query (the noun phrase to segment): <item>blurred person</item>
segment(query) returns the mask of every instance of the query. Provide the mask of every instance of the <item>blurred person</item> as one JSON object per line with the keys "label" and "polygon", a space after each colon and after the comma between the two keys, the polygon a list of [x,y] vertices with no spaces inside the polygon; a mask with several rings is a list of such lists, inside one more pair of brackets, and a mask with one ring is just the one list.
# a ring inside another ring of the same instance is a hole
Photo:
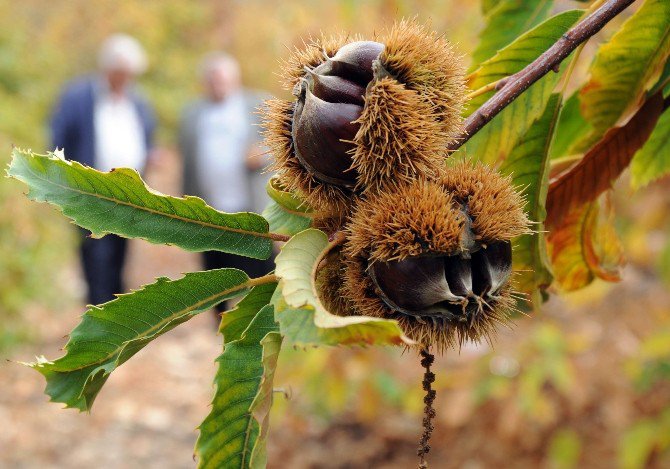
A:
{"label": "blurred person", "polygon": [[[98,55],[98,73],[76,78],[66,85],[53,114],[51,122],[52,145],[63,150],[67,158],[103,171],[108,171],[116,167],[129,167],[144,173],[152,147],[155,122],[153,111],[146,101],[133,87],[135,78],[146,70],[147,62],[145,53],[138,41],[127,35],[117,34],[109,37],[103,42]],[[88,303],[99,304],[115,299],[113,294],[123,292],[123,270],[128,240],[109,233],[101,239],[92,239],[85,230],[81,230],[82,236],[80,251],[84,274],[88,289]]]}
{"label": "blurred person", "polygon": [[[269,156],[263,147],[257,111],[266,98],[265,94],[242,88],[239,64],[236,59],[225,53],[215,52],[207,55],[201,64],[200,76],[204,96],[186,106],[182,114],[179,132],[179,145],[184,164],[183,183],[183,193],[203,198],[208,204],[221,211],[231,213],[250,211],[261,212],[268,201],[265,190],[265,185],[269,176],[262,171],[267,164]],[[229,267],[243,270],[251,277],[259,277],[271,271],[274,266],[272,259],[263,261],[216,251],[203,252],[204,267],[208,269]],[[226,311],[226,304],[217,305],[218,312]]]}

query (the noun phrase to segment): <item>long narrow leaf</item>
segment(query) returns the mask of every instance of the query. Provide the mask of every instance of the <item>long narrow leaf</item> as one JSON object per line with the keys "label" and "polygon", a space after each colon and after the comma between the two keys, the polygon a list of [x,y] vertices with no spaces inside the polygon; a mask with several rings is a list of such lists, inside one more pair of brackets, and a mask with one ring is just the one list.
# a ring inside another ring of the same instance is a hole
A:
{"label": "long narrow leaf", "polygon": [[479,64],[495,55],[498,51],[512,42],[520,35],[538,24],[545,19],[551,8],[554,0],[501,0],[492,7],[488,5],[483,6],[491,8],[486,12],[486,26],[480,34],[480,43],[472,54],[473,64]]}
{"label": "long narrow leaf", "polygon": [[591,74],[588,83],[580,90],[580,102],[584,118],[593,125],[594,131],[576,148],[583,151],[601,138],[609,128],[626,119],[639,107],[645,92],[653,86],[661,72],[666,60],[670,55],[670,0],[646,0],[635,14],[629,18],[609,42],[601,46],[590,70]]}
{"label": "long narrow leaf", "polygon": [[199,458],[199,468],[249,468],[252,454],[261,430],[260,422],[253,416],[252,405],[261,391],[262,399],[270,399],[266,388],[261,389],[262,382],[271,388],[271,381],[274,369],[264,370],[262,339],[277,330],[272,305],[265,305],[256,314],[240,337],[226,344],[223,353],[217,360],[219,366],[215,379],[217,389],[212,404],[212,410],[200,426],[200,435],[196,444],[196,454]]}
{"label": "long narrow leaf", "polygon": [[521,273],[517,279],[517,288],[529,295],[535,308],[541,303],[540,290],[549,286],[553,278],[547,253],[543,222],[546,216],[545,203],[548,189],[549,161],[548,154],[561,106],[561,96],[555,93],[550,99],[544,113],[530,128],[510,155],[501,168],[501,172],[512,175],[514,186],[525,189],[526,203],[525,209],[531,221],[535,222],[535,233],[520,236],[515,241],[514,268]]}
{"label": "long narrow leaf", "polygon": [[584,118],[581,113],[578,92],[575,92],[564,102],[556,128],[555,137],[550,150],[550,156],[553,160],[570,155],[570,151],[574,145],[586,136],[592,131],[592,126]]}
{"label": "long narrow leaf", "polygon": [[225,313],[222,318],[220,325],[219,332],[223,335],[225,343],[229,343],[240,339],[252,320],[260,310],[269,303],[277,286],[276,282],[266,283],[255,287],[231,310]]}
{"label": "long narrow leaf", "polygon": [[44,375],[47,381],[46,392],[54,402],[62,402],[68,407],[89,411],[98,393],[113,371],[154,339],[196,315],[225,300],[244,293],[251,287],[246,273],[236,269],[219,269],[210,271],[190,273],[177,280],[160,278],[154,283],[131,293],[120,295],[117,299],[98,306],[92,306],[84,315],[81,322],[73,331],[65,347],[66,355],[52,362],[42,358],[29,365]]}
{"label": "long narrow leaf", "polygon": [[282,335],[278,332],[270,332],[265,336],[261,342],[263,349],[262,359],[263,365],[263,377],[258,391],[251,406],[251,411],[254,418],[260,427],[259,433],[252,451],[250,462],[250,467],[254,469],[265,469],[267,462],[266,442],[269,429],[269,414],[272,404],[274,392],[273,385],[275,372],[282,343]]}
{"label": "long narrow leaf", "polygon": [[259,215],[251,213],[226,214],[219,212],[206,204],[202,199],[195,197],[178,198],[161,194],[148,188],[135,171],[127,168],[116,169],[105,173],[59,157],[55,154],[38,155],[28,151],[14,149],[8,175],[25,182],[30,188],[28,195],[33,200],[47,202],[58,206],[65,215],[97,237],[112,233],[131,238],[141,238],[154,243],[172,244],[190,251],[216,250],[261,259],[267,259],[272,253],[272,240],[269,234],[267,221]]}

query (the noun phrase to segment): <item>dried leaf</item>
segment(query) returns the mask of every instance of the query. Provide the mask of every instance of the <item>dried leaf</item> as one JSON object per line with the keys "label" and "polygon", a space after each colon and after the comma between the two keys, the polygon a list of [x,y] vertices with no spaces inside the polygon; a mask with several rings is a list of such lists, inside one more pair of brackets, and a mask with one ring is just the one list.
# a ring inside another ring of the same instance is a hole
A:
{"label": "dried leaf", "polygon": [[572,210],[590,202],[607,190],[629,164],[634,154],[648,139],[663,109],[663,95],[658,93],[648,99],[639,111],[623,126],[610,129],[599,143],[590,149],[578,163],[551,181],[547,199],[547,218],[545,222],[547,227],[554,228],[565,224],[567,216]]}

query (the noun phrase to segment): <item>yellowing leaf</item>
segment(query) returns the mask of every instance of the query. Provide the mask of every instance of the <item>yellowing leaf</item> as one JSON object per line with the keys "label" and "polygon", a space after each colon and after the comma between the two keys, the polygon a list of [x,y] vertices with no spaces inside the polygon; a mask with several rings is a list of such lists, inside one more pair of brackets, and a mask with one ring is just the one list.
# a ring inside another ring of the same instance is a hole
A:
{"label": "yellowing leaf", "polygon": [[585,119],[593,125],[595,131],[579,146],[582,150],[587,148],[620,120],[624,120],[640,106],[645,93],[653,86],[660,74],[665,61],[670,55],[670,0],[646,0],[639,10],[625,22],[619,31],[605,44],[600,47],[590,71],[590,79],[580,92],[580,101],[582,113]]}
{"label": "yellowing leaf", "polygon": [[670,113],[666,110],[659,119],[657,124],[648,140],[640,150],[635,154],[631,163],[631,184],[633,188],[638,189],[645,186],[651,182],[662,177],[670,172]]}
{"label": "yellowing leaf", "polygon": [[[559,79],[559,74],[551,73],[539,80],[502,111],[477,133],[462,147],[468,155],[488,163],[494,163],[502,161],[509,155],[535,120],[541,116],[552,92]],[[490,59],[482,63],[479,69],[472,73],[468,85],[473,89],[477,89],[518,72],[538,57],[564,34],[582,16],[582,10],[569,10],[561,13],[547,20],[521,36]],[[473,98],[468,105],[468,112],[472,112],[492,96],[493,91]]]}
{"label": "yellowing leaf", "polygon": [[280,234],[291,236],[296,234],[308,228],[311,224],[313,216],[311,208],[303,201],[298,198],[293,194],[285,190],[280,186],[277,177],[271,178],[266,187],[266,191],[272,200],[262,213],[263,217],[268,221],[270,231]]}
{"label": "yellowing leaf", "polygon": [[609,201],[605,200],[601,211],[601,201],[596,201],[580,206],[572,210],[565,216],[560,228],[550,231],[548,236],[549,248],[555,278],[562,289],[566,291],[572,291],[586,286],[597,277],[610,281],[616,281],[620,279],[620,269],[624,262],[622,248],[612,224],[613,212]]}
{"label": "yellowing leaf", "polygon": [[317,295],[314,286],[315,272],[322,255],[329,246],[327,234],[315,229],[308,229],[295,236],[283,246],[281,253],[276,257],[276,275],[280,279],[278,288],[273,299],[276,318],[280,325],[280,331],[291,343],[298,345],[340,345],[393,344],[412,343],[404,335],[396,321],[362,316],[336,316],[326,310]]}

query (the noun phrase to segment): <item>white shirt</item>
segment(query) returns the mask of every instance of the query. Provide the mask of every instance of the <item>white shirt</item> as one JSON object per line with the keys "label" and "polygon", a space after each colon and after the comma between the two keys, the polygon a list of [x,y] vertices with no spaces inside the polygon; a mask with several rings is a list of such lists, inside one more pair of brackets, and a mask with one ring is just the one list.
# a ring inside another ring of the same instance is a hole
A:
{"label": "white shirt", "polygon": [[196,176],[203,193],[203,197],[210,205],[219,210],[232,213],[251,209],[249,172],[246,166],[246,159],[251,133],[249,117],[243,94],[238,93],[218,103],[207,103],[199,116],[198,129]]}
{"label": "white shirt", "polygon": [[126,95],[121,96],[113,95],[102,87],[95,97],[94,119],[95,139],[95,168],[106,172],[113,168],[128,167],[142,171],[146,162],[146,146],[143,127],[135,105],[131,99]]}

